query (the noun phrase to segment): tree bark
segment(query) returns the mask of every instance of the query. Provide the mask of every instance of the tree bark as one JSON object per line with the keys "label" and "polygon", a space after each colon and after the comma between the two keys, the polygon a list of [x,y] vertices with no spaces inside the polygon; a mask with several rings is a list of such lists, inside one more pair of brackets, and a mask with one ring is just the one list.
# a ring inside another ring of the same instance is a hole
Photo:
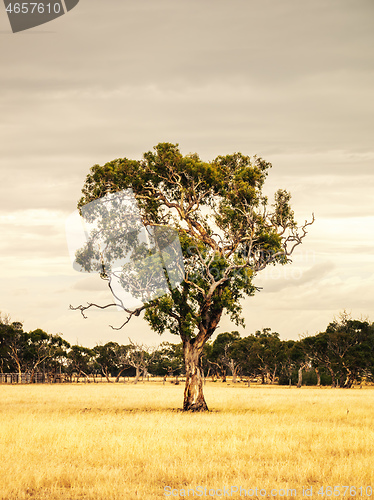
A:
{"label": "tree bark", "polygon": [[138,384],[137,383],[139,380],[141,373],[140,367],[137,364],[136,369],[136,374],[134,382],[134,384]]}
{"label": "tree bark", "polygon": [[183,411],[207,411],[208,407],[205,400],[203,392],[203,387],[204,377],[201,360],[201,355],[202,349],[193,341],[187,340],[184,341],[184,353],[186,376],[186,383],[185,385]]}
{"label": "tree bark", "polygon": [[17,366],[18,372],[18,383],[21,383],[22,381],[22,369],[21,364],[17,351],[14,347],[15,346],[10,346],[11,351],[10,353],[11,357],[15,362]]}
{"label": "tree bark", "polygon": [[302,384],[302,377],[304,366],[305,365],[301,365],[298,370],[298,379],[297,388],[301,388]]}
{"label": "tree bark", "polygon": [[335,388],[336,386],[336,379],[335,374],[331,367],[329,366],[328,365],[328,369],[330,373],[332,380],[332,388]]}
{"label": "tree bark", "polygon": [[124,371],[125,371],[126,367],[123,367],[119,372],[115,380],[115,383],[118,383],[120,379],[120,377]]}
{"label": "tree bark", "polygon": [[109,373],[107,369],[104,369],[102,366],[101,370],[102,368],[102,372],[105,377],[106,378],[108,383],[111,383],[109,376]]}
{"label": "tree bark", "polygon": [[[211,338],[221,318],[223,307],[210,312],[213,291],[211,294],[209,293],[202,308],[200,310],[202,320],[199,324],[199,333],[195,338],[191,339],[182,332],[180,334],[182,339],[186,374],[186,379],[183,408],[184,411],[208,411],[208,407],[203,394],[204,376],[201,357],[205,343]],[[223,289],[218,290],[217,298],[222,297]],[[213,290],[217,290],[216,285]]]}
{"label": "tree bark", "polygon": [[319,369],[318,367],[315,367],[315,371],[317,378],[317,386],[320,387],[321,385],[321,378],[320,374]]}
{"label": "tree bark", "polygon": [[233,359],[230,359],[228,365],[231,371],[232,375],[232,382],[235,383],[236,383],[237,379],[237,373],[238,367],[235,363]]}
{"label": "tree bark", "polygon": [[19,362],[17,362],[18,374],[18,383],[22,383],[22,370],[21,366]]}
{"label": "tree bark", "polygon": [[277,364],[276,364],[273,372],[271,376],[271,382],[270,382],[272,386],[275,382],[277,368]]}

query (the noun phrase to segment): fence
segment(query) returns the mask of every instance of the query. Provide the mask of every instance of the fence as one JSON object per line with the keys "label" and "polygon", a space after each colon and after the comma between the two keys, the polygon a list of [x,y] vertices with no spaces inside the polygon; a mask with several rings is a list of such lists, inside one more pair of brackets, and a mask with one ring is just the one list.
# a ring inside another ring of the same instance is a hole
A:
{"label": "fence", "polygon": [[[31,383],[31,373],[21,373],[21,375],[18,373],[0,373],[0,383],[5,384]],[[63,374],[47,374],[40,372],[35,372],[32,383],[60,383],[65,381],[65,378]]]}

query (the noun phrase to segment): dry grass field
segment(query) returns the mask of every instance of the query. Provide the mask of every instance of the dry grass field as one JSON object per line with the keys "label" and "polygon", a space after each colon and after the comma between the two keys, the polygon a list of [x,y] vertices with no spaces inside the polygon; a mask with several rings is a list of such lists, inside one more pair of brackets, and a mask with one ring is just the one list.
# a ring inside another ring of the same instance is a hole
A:
{"label": "dry grass field", "polygon": [[[244,498],[244,488],[251,498],[266,498],[291,497],[291,489],[296,489],[297,497],[319,499],[340,496],[346,498],[368,498],[366,487],[374,485],[374,390],[368,388],[347,390],[324,388],[249,387],[207,383],[205,393],[211,411],[206,414],[186,414],[180,411],[183,394],[183,383],[179,386],[150,382],[143,384],[86,384],[64,385],[0,386],[0,498],[4,500],[43,499],[74,500],[89,499],[116,500],[184,498]],[[339,486],[335,494],[316,495],[321,486]],[[310,496],[302,495],[303,487],[313,488]],[[343,485],[354,486],[357,490],[344,490]],[[234,491],[242,487],[241,497]]]}

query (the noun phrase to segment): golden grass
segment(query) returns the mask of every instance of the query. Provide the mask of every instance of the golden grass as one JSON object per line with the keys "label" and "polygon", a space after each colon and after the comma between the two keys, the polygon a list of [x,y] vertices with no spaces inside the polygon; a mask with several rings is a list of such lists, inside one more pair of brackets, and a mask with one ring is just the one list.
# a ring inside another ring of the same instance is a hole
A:
{"label": "golden grass", "polygon": [[[100,384],[0,386],[0,500],[34,499],[73,500],[89,499],[116,500],[183,498],[183,489],[192,498],[192,490],[199,486],[207,487],[205,498],[212,498],[208,490],[234,486],[272,490],[295,488],[302,499],[302,487],[313,487],[313,495],[307,498],[323,499],[315,493],[320,486],[348,485],[358,487],[374,486],[373,476],[374,422],[374,390],[367,388],[350,390],[305,388],[225,386],[221,383],[206,383],[205,392],[211,412],[204,414],[180,413],[184,387],[151,382],[144,384]],[[178,490],[178,496],[165,496],[164,485]],[[234,494],[223,498],[244,498]],[[355,498],[347,493],[344,498]]]}

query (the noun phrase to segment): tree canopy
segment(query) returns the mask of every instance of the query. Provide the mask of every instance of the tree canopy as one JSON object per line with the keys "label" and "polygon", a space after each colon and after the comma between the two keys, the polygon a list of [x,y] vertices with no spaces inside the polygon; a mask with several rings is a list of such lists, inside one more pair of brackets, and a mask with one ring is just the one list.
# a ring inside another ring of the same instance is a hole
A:
{"label": "tree canopy", "polygon": [[[83,187],[83,196],[77,205],[81,210],[89,203],[108,194],[131,189],[135,196],[141,220],[145,227],[169,227],[177,232],[182,250],[185,278],[175,287],[170,286],[168,293],[147,302],[131,311],[127,310],[127,316],[123,326],[134,316],[144,310],[144,317],[154,331],[160,334],[167,330],[180,336],[183,344],[187,377],[184,404],[186,410],[207,410],[202,390],[201,354],[204,346],[214,333],[225,312],[236,325],[243,324],[241,299],[255,294],[254,277],[268,265],[287,264],[295,248],[301,243],[314,219],[298,227],[290,203],[291,194],[281,189],[275,193],[273,202],[269,203],[262,190],[271,165],[260,157],[251,157],[238,153],[218,157],[210,162],[203,162],[197,154],[182,155],[177,144],[161,143],[144,155],[142,160],[117,159],[102,166],[96,165],[92,167]],[[84,314],[90,307],[104,307],[97,304],[76,307]],[[102,278],[110,281],[109,275],[104,272]],[[105,307],[116,306],[115,302]]]}

